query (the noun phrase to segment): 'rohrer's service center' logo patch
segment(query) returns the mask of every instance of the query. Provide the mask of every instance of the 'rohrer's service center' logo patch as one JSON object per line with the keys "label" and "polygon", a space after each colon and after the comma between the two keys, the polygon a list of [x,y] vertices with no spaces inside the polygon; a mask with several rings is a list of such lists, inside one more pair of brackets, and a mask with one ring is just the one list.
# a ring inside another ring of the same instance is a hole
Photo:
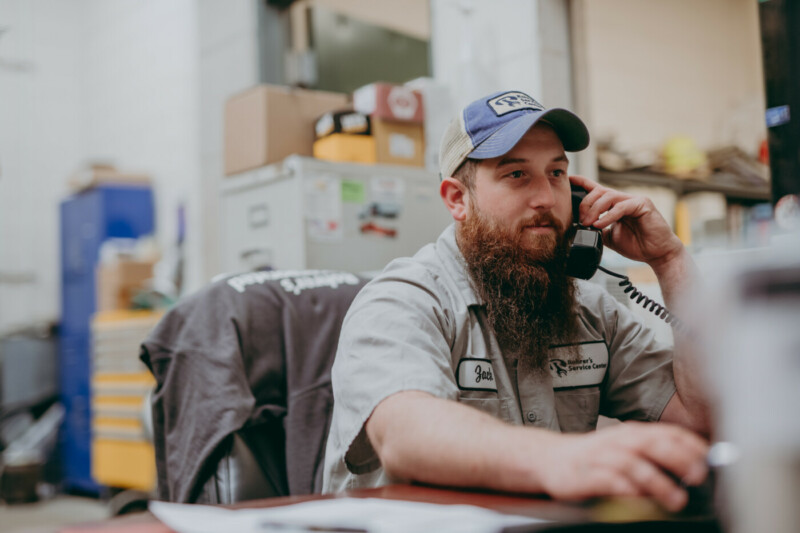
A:
{"label": "'rohrer's service center' logo patch", "polygon": [[[549,367],[552,377],[554,391],[558,390],[599,386],[603,381],[608,367],[609,355],[606,344],[600,341],[573,346],[563,346],[551,348],[550,353]],[[574,357],[575,348],[578,348],[578,356]]]}

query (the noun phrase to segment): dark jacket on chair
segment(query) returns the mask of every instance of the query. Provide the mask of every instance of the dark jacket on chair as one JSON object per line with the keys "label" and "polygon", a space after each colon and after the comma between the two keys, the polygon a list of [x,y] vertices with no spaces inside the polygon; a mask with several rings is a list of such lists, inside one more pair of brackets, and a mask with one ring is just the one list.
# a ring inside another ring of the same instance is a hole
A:
{"label": "dark jacket on chair", "polygon": [[[155,444],[159,499],[176,502],[228,503],[258,497],[319,493],[332,404],[330,372],[344,315],[365,280],[348,273],[321,271],[265,271],[238,275],[217,281],[172,307],[142,344],[140,357],[156,378],[157,385],[152,398],[154,446]],[[249,459],[241,463],[242,449]]]}

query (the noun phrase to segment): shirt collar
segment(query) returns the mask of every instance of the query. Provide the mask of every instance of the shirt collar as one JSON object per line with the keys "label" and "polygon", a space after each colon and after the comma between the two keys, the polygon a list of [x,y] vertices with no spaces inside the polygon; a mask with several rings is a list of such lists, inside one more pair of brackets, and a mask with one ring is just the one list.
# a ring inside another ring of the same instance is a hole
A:
{"label": "shirt collar", "polygon": [[450,224],[442,233],[439,237],[436,243],[436,252],[445,268],[446,273],[451,279],[468,306],[479,305],[484,305],[484,303],[475,290],[474,285],[468,271],[466,261],[457,243],[456,238],[455,224]]}

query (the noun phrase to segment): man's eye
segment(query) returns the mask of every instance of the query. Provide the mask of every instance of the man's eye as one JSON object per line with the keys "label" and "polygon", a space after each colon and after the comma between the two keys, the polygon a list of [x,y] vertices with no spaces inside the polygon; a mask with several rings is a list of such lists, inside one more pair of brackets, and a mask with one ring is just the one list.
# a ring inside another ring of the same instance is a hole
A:
{"label": "man's eye", "polygon": [[561,177],[565,175],[566,173],[566,171],[561,169],[557,169],[552,172],[554,177]]}
{"label": "man's eye", "polygon": [[506,175],[508,176],[508,177],[516,179],[520,178],[524,176],[524,171],[520,170],[515,170]]}

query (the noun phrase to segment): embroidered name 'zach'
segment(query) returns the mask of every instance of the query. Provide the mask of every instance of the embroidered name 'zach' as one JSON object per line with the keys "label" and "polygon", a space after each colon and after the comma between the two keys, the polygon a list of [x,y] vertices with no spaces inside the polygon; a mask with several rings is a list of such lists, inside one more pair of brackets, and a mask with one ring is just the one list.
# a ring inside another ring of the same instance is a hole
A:
{"label": "embroidered name 'zach'", "polygon": [[[602,382],[606,373],[609,361],[609,355],[607,347],[604,342],[599,341],[575,346],[561,346],[550,349],[549,369],[551,373],[554,390],[599,386]],[[578,351],[577,357],[575,354],[576,347]]]}
{"label": "embroidered name 'zach'", "polygon": [[464,358],[459,361],[456,373],[458,386],[463,390],[480,390],[497,391],[497,386],[491,361],[487,359],[468,358]]}

